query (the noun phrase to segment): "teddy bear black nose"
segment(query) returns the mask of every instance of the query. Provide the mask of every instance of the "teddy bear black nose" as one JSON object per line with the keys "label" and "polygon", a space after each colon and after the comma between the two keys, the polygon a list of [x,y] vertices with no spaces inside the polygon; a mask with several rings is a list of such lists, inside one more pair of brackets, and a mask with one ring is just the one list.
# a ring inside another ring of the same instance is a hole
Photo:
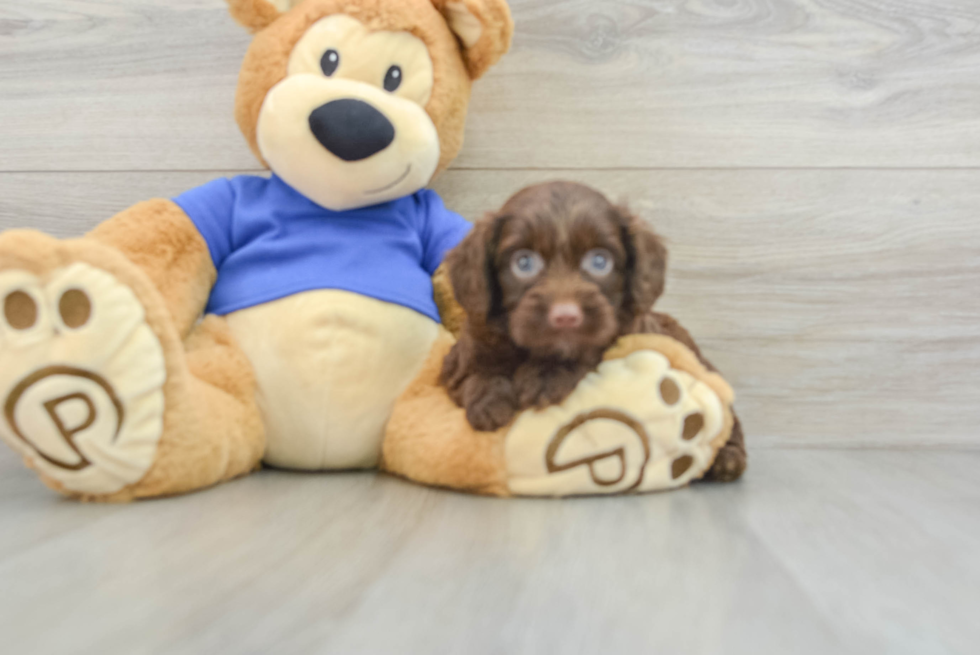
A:
{"label": "teddy bear black nose", "polygon": [[316,138],[327,150],[341,159],[350,162],[363,160],[385,149],[394,141],[395,129],[391,122],[378,110],[366,102],[355,99],[338,99],[323,105],[313,111],[309,118],[310,128]]}

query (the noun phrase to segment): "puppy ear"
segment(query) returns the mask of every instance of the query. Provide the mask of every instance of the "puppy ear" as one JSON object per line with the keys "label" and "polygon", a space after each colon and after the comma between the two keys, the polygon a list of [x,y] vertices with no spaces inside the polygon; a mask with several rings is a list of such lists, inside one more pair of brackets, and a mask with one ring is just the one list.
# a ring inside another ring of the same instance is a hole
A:
{"label": "puppy ear", "polygon": [[463,54],[471,79],[477,80],[502,57],[510,47],[514,26],[509,7],[505,0],[432,0],[433,4],[443,15],[463,47]]}
{"label": "puppy ear", "polygon": [[500,293],[496,267],[494,261],[502,218],[492,215],[488,215],[476,222],[473,229],[456,248],[447,255],[446,262],[455,298],[470,319],[479,322],[485,322],[495,306],[500,303]]}
{"label": "puppy ear", "polygon": [[664,291],[668,253],[662,239],[641,219],[624,208],[619,208],[623,243],[627,253],[626,287],[628,304],[634,315],[638,316],[649,312]]}
{"label": "puppy ear", "polygon": [[282,15],[304,1],[302,0],[227,0],[231,15],[237,22],[253,33],[260,31],[269,25]]}

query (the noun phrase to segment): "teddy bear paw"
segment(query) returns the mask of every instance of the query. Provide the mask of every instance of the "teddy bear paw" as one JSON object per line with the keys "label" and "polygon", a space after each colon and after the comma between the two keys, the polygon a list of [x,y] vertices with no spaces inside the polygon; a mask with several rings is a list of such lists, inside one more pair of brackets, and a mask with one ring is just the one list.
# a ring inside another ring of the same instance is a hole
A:
{"label": "teddy bear paw", "polygon": [[144,309],[132,291],[107,272],[78,261],[40,276],[18,269],[0,271],[0,427],[0,437],[27,460],[32,467],[70,492],[93,495],[113,493],[143,478],[154,460],[163,425],[166,366],[162,346],[146,322]]}
{"label": "teddy bear paw", "polygon": [[505,444],[509,490],[516,495],[556,496],[624,493],[676,488],[704,475],[730,432],[729,410],[712,388],[693,374],[672,367],[666,356],[649,349],[603,363],[596,372],[589,374],[563,404],[538,412],[524,412],[506,435]]}

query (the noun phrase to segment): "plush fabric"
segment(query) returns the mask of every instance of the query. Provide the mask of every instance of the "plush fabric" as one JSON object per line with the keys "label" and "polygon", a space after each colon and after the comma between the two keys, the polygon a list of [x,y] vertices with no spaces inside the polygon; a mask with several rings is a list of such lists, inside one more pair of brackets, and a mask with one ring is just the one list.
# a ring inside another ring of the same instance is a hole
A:
{"label": "plush fabric", "polygon": [[[149,275],[120,252],[91,238],[60,242],[34,231],[13,231],[0,235],[0,288],[6,287],[15,275],[17,288],[50,287],[68,270],[72,280],[64,286],[83,291],[92,302],[92,323],[77,330],[66,329],[54,320],[44,320],[26,342],[12,341],[9,336],[0,342],[5,354],[4,388],[0,392],[5,404],[13,398],[8,385],[17,380],[27,380],[48,366],[69,363],[88,377],[102,379],[123,404],[127,421],[149,422],[157,410],[163,418],[157,429],[136,435],[137,446],[156,448],[150,462],[131,452],[126,428],[110,443],[104,441],[100,454],[89,450],[84,441],[98,437],[101,424],[118,418],[115,408],[102,406],[103,394],[90,386],[76,385],[73,392],[99,409],[91,429],[77,433],[76,445],[92,463],[88,469],[74,470],[52,465],[13,433],[10,420],[0,423],[0,435],[51,488],[83,500],[118,501],[174,494],[205,487],[254,470],[264,451],[264,430],[254,403],[254,380],[248,363],[234,345],[220,319],[213,317],[192,330],[186,341],[178,332],[172,311]],[[124,478],[92,485],[103,464],[113,468],[142,468],[142,477],[127,485]],[[144,221],[160,215],[160,203],[144,204],[115,220],[128,221],[141,213]],[[66,391],[39,389],[45,394],[21,410],[39,415],[47,397],[65,397]],[[134,252],[146,252],[148,247],[133,235],[125,241]],[[195,260],[196,248],[184,250],[178,269]],[[39,305],[40,315],[57,312],[57,304],[50,302]],[[135,398],[151,398],[140,410],[130,402]],[[110,338],[123,330],[138,338]],[[109,326],[95,318],[108,310]],[[160,408],[151,399],[159,393],[165,399]],[[115,227],[110,221],[103,234],[111,233]],[[194,227],[185,217],[185,229]],[[153,240],[150,230],[144,238]]]}
{"label": "plush fabric", "polygon": [[172,201],[157,199],[140,203],[118,214],[95,228],[89,236],[97,241],[114,248],[142,270],[162,297],[180,337],[186,337],[203,310],[217,275],[205,241],[183,210]]}
{"label": "plush fabric", "polygon": [[[260,157],[258,123],[263,111],[295,121],[301,140],[326,162],[338,149],[346,162],[369,150],[345,141],[372,133],[326,134],[347,124],[325,108],[331,97],[311,95],[308,115],[281,114],[266,102],[291,74],[319,95],[324,88],[339,89],[347,106],[367,102],[395,128],[392,145],[365,160],[380,162],[346,181],[337,175],[303,178],[310,162],[282,163],[274,172],[286,182],[221,182],[178,199],[143,202],[108,220],[83,239],[61,242],[30,231],[0,234],[0,347],[5,363],[0,382],[6,414],[0,434],[51,487],[80,499],[114,501],[180,493],[208,486],[252,471],[263,458],[303,469],[376,464],[389,408],[425,362],[437,333],[437,312],[429,278],[467,225],[442,207],[434,193],[419,191],[460,149],[471,81],[469,50],[486,52],[484,33],[510,34],[509,13],[489,12],[503,25],[481,25],[479,39],[458,10],[452,25],[467,25],[459,41],[445,15],[427,0],[228,0],[232,15],[256,34],[241,71],[236,113],[246,139]],[[366,186],[361,197],[340,201],[320,189],[333,184],[339,190],[387,173],[380,164],[390,153],[414,163],[430,158],[401,193],[382,206]],[[294,285],[271,301],[269,285],[307,275],[341,278],[344,263],[370,259],[371,275],[349,275],[347,285],[362,293],[328,287],[345,285],[317,279],[309,291]],[[340,46],[355,54],[353,66],[316,70],[312,62],[338,25],[347,30]],[[414,126],[429,125],[435,136],[417,153],[404,138]],[[253,274],[227,276],[239,253],[252,257]],[[288,237],[276,248],[250,250],[249,238]],[[250,297],[225,298],[226,284],[252,287]],[[394,82],[389,55],[405,66],[404,89]],[[211,298],[211,309],[231,312],[226,319],[202,314]],[[304,200],[286,192],[304,184]],[[313,250],[324,259],[320,267],[308,258]],[[497,57],[508,39],[496,40]],[[292,233],[305,222],[305,236]],[[255,204],[243,209],[243,196]]]}
{"label": "plush fabric", "polygon": [[464,55],[471,78],[477,80],[491,68],[510,47],[513,30],[513,24],[509,7],[504,0],[433,0],[433,4],[446,16],[452,29],[465,45]]}
{"label": "plush fabric", "polygon": [[433,295],[439,311],[443,325],[453,336],[457,337],[462,329],[466,319],[466,313],[456,301],[448,271],[448,267],[443,263],[437,270],[433,278]]}
{"label": "plush fabric", "polygon": [[395,404],[384,441],[382,469],[421,483],[498,496],[541,496],[600,495],[663,490],[682,486],[705,475],[732,432],[732,392],[722,378],[708,371],[682,343],[661,335],[636,335],[624,338],[611,350],[597,372],[589,375],[564,403],[542,411],[526,410],[509,426],[492,433],[476,432],[467,422],[464,410],[456,406],[438,382],[442,361],[455,339],[443,330],[421,372]]}
{"label": "plush fabric", "polygon": [[506,429],[493,433],[476,433],[467,422],[463,410],[455,406],[437,382],[443,359],[454,341],[447,332],[442,331],[417,377],[395,404],[384,438],[381,465],[383,470],[421,483],[491,495],[510,496],[504,448]]}
{"label": "plush fabric", "polygon": [[230,13],[236,21],[251,32],[257,32],[265,28],[273,22],[284,12],[303,1],[304,0],[227,0]]}
{"label": "plush fabric", "polygon": [[[246,56],[240,76],[236,104],[236,117],[241,130],[258,158],[264,162],[256,138],[256,128],[261,109],[270,90],[287,76],[292,49],[311,26],[324,17],[337,14],[352,16],[372,28],[391,31],[406,31],[418,37],[428,46],[434,73],[434,88],[425,108],[437,129],[441,150],[437,173],[445,169],[461,149],[470,93],[471,71],[482,73],[507,50],[510,44],[513,25],[506,3],[501,0],[486,0],[487,18],[496,21],[471,51],[476,64],[467,64],[470,48],[461,56],[457,39],[431,0],[305,0],[258,32]],[[270,13],[265,1],[242,2],[241,12],[264,16]]]}
{"label": "plush fabric", "polygon": [[345,290],[412,308],[436,321],[440,320],[433,296],[431,277],[449,249],[456,246],[469,230],[471,225],[458,215],[447,210],[438,195],[429,189],[380,205],[341,212],[331,211],[318,206],[274,175],[270,179],[252,176],[216,180],[180,195],[175,201],[189,216],[205,240],[218,275],[205,311],[222,315],[305,291],[330,288]]}
{"label": "plush fabric", "polygon": [[424,187],[432,178],[441,156],[438,130],[424,108],[433,93],[433,65],[425,42],[408,32],[373,30],[355,17],[334,14],[318,20],[304,33],[290,54],[286,78],[275,85],[264,98],[256,127],[256,142],[264,160],[299,191],[322,206],[339,211],[397,199]]}
{"label": "plush fabric", "polygon": [[[411,33],[398,31],[374,30],[355,18],[345,15],[333,15],[320,19],[307,30],[290,53],[287,75],[310,74],[315,75],[328,74],[332,78],[340,78],[376,85],[386,79],[391,65],[398,64],[400,69],[396,88],[392,90],[385,89],[392,97],[410,100],[424,107],[430,100],[434,84],[433,63],[426,43]],[[325,46],[337,55],[328,71],[324,69]]]}
{"label": "plush fabric", "polygon": [[405,307],[345,291],[320,290],[293,295],[228,315],[227,320],[237,343],[252,364],[258,383],[257,400],[267,432],[266,462],[279,467],[306,470],[329,470],[374,467],[377,463],[386,422],[394,402],[417,373],[426,358],[439,330],[436,321]]}

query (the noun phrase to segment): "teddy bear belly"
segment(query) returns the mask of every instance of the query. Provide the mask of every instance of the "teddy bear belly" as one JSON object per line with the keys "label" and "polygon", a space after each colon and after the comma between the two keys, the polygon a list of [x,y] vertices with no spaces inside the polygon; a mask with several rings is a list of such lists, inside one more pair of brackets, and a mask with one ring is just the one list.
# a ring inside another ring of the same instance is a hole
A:
{"label": "teddy bear belly", "polygon": [[377,466],[384,432],[394,401],[420,370],[438,333],[438,326],[433,320],[405,307],[340,290],[317,290],[302,293],[230,314],[227,318],[232,331],[254,367],[258,385],[258,402],[266,425],[267,442],[264,460],[274,466],[306,470],[361,468]]}

